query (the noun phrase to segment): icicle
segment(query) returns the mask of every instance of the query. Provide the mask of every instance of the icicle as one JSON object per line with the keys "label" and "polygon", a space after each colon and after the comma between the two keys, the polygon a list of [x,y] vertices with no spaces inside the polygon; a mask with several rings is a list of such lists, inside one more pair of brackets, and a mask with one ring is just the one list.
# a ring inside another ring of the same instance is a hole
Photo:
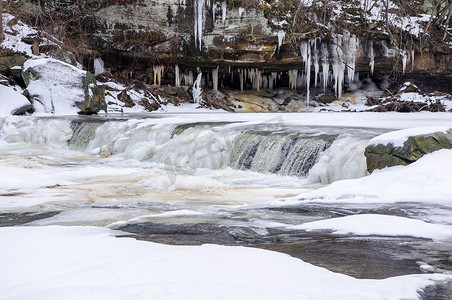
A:
{"label": "icicle", "polygon": [[371,75],[373,75],[374,71],[375,61],[375,57],[373,45],[373,42],[370,43],[369,53],[370,63],[369,63],[371,70]]}
{"label": "icicle", "polygon": [[212,5],[212,11],[213,25],[215,22],[216,12],[217,4],[215,1]]}
{"label": "icicle", "polygon": [[298,89],[302,88],[301,87],[306,85],[306,76],[304,71],[301,71],[301,75],[300,72],[297,77],[296,84],[296,88]]}
{"label": "icicle", "polygon": [[273,72],[271,73],[272,79],[272,86],[274,87],[272,87],[273,89],[276,85],[278,73],[277,72]]}
{"label": "icicle", "polygon": [[318,51],[315,47],[314,49],[314,54],[313,58],[314,60],[314,66],[315,76],[314,80],[315,86],[316,88],[318,85],[318,77],[320,69],[319,60],[319,56]]}
{"label": "icicle", "polygon": [[403,74],[407,73],[406,72],[407,61],[409,56],[407,52],[408,51],[402,50],[401,49],[400,53],[402,57],[402,66]]}
{"label": "icicle", "polygon": [[268,88],[268,80],[267,76],[261,75],[260,82],[260,88],[264,88],[262,89]]}
{"label": "icicle", "polygon": [[386,57],[388,56],[389,49],[385,42],[386,41],[381,41],[381,45],[383,49],[383,56]]}
{"label": "icicle", "polygon": [[308,53],[308,45],[306,41],[302,41],[304,42],[301,42],[300,47],[300,52],[304,63],[308,62],[307,61]]}
{"label": "icicle", "polygon": [[219,67],[217,66],[218,67],[212,70],[212,75],[213,89],[214,91],[218,91],[218,75]]}
{"label": "icicle", "polygon": [[329,67],[329,62],[328,58],[329,56],[328,52],[328,48],[326,44],[322,44],[321,51],[322,68],[323,78],[323,84],[324,92],[325,92],[328,85]]}
{"label": "icicle", "polygon": [[312,58],[310,42],[308,42],[307,47],[307,60],[305,68],[306,68],[306,80],[307,98],[307,106],[309,106],[310,88],[310,78]]}
{"label": "icicle", "polygon": [[202,95],[201,97],[202,92],[201,87],[202,73],[199,73],[195,82],[193,85],[193,97],[194,103],[200,104],[202,101]]}
{"label": "icicle", "polygon": [[273,75],[268,76],[267,81],[268,79],[268,89],[272,89],[274,88],[273,73],[271,74]]}
{"label": "icicle", "polygon": [[338,99],[341,97],[342,93],[342,88],[344,79],[345,71],[345,63],[343,59],[344,53],[343,55],[342,46],[342,37],[338,34],[334,39],[333,62],[333,74],[335,82],[334,85],[335,92]]}
{"label": "icicle", "polygon": [[228,66],[228,72],[230,76],[231,74],[231,66]]}
{"label": "icicle", "polygon": [[259,89],[261,84],[262,74],[261,76],[261,71],[258,70],[256,73],[256,88],[259,93]]}
{"label": "icicle", "polygon": [[294,89],[296,89],[298,78],[298,71],[297,69],[293,69],[288,71],[289,79],[289,88]]}
{"label": "icicle", "polygon": [[349,31],[345,31],[344,34],[343,40],[344,54],[345,61],[347,68],[348,81],[351,82],[353,81],[355,71],[356,59],[356,55],[359,44],[359,40],[358,39],[355,35],[350,35]]}
{"label": "icicle", "polygon": [[244,74],[243,69],[239,69],[238,72],[239,70],[240,87],[240,88],[243,93],[244,87]]}
{"label": "icicle", "polygon": [[95,58],[94,61],[94,75],[96,76],[105,72],[104,63],[102,59],[100,58]]}
{"label": "icicle", "polygon": [[205,23],[205,0],[194,0],[194,26],[195,44],[199,49],[201,52],[202,48],[202,36]]}
{"label": "icicle", "polygon": [[160,66],[153,66],[154,78],[154,84],[158,84],[156,85],[161,86],[161,81],[163,76],[164,70],[164,66],[162,65],[158,65]]}
{"label": "icicle", "polygon": [[176,63],[175,68],[175,86],[178,87],[182,84],[181,83],[180,71],[179,67]]}
{"label": "icicle", "polygon": [[225,24],[226,20],[227,10],[227,6],[226,1],[223,1],[222,4],[221,9],[222,7],[222,21],[223,25]]}
{"label": "icicle", "polygon": [[191,71],[189,71],[189,73],[184,74],[184,82],[185,86],[189,86],[193,85],[194,80],[193,76],[193,72]]}
{"label": "icicle", "polygon": [[279,53],[281,46],[283,43],[285,35],[286,34],[285,31],[281,30],[279,30],[277,34],[278,36],[278,53]]}
{"label": "icicle", "polygon": [[415,56],[415,52],[414,49],[412,49],[411,54],[411,59],[412,69],[414,69]]}
{"label": "icicle", "polygon": [[239,17],[241,18],[245,10],[243,7],[239,7],[238,9],[239,13]]}

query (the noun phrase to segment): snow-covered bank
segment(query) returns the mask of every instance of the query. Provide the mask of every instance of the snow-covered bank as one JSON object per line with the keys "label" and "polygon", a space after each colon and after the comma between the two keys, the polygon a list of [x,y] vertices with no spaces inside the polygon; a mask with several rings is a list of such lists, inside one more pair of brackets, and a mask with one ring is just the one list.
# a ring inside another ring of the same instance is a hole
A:
{"label": "snow-covered bank", "polygon": [[0,249],[0,264],[2,268],[0,275],[0,298],[9,299],[151,299],[307,299],[403,299],[417,299],[419,290],[438,281],[450,279],[447,275],[434,274],[401,276],[380,280],[362,280],[328,271],[283,254],[251,248],[209,245],[197,246],[171,246],[139,241],[129,238],[115,238],[110,230],[91,227],[51,227],[20,227],[0,228],[0,238],[2,242]]}
{"label": "snow-covered bank", "polygon": [[386,236],[408,236],[431,239],[438,240],[452,239],[452,226],[448,225],[434,224],[424,222],[424,221],[395,216],[381,215],[363,214],[323,220],[305,223],[300,225],[293,226],[290,228],[309,231],[326,230],[330,230],[335,234],[377,235]]}
{"label": "snow-covered bank", "polygon": [[410,165],[406,166],[399,166],[388,168],[374,172],[370,175],[362,178],[347,180],[337,181],[321,189],[307,193],[301,194],[293,198],[279,201],[269,204],[274,206],[289,205],[297,205],[304,202],[335,203],[385,203],[408,202],[422,202],[437,203],[452,207],[451,194],[452,196],[452,187],[449,176],[452,168],[452,150],[445,149],[426,155]]}
{"label": "snow-covered bank", "polygon": [[439,132],[445,133],[452,128],[452,124],[448,126],[436,126],[418,127],[395,131],[383,134],[374,138],[369,141],[369,145],[375,145],[380,144],[384,145],[391,144],[395,147],[402,147],[404,143],[408,140],[409,137],[413,136],[426,135],[434,133]]}

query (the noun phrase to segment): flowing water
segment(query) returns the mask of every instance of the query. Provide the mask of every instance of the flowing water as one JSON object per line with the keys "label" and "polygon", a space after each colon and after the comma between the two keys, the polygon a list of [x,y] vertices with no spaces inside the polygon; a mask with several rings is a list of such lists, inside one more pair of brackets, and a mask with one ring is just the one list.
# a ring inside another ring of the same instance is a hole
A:
{"label": "flowing water", "polygon": [[[289,225],[327,218],[366,213],[395,215],[428,220],[452,215],[449,207],[412,204],[364,204],[358,205],[301,203],[295,206],[265,206],[270,202],[318,189],[335,181],[366,176],[364,150],[369,139],[386,131],[385,129],[308,126],[275,122],[241,122],[210,118],[199,121],[164,121],[166,117],[156,118],[130,118],[120,117],[12,118],[0,120],[0,171],[3,175],[5,189],[0,192],[0,226],[31,225],[85,225],[104,226],[125,231],[140,239],[172,244],[198,244],[209,243],[253,246],[286,253],[331,270],[361,278],[384,278],[403,274],[420,273],[419,262],[427,263],[437,271],[446,271],[452,268],[451,244],[407,237],[361,237],[342,235],[332,235],[327,232],[315,233],[291,229]],[[424,298],[449,293],[450,288],[444,287],[428,291]]]}

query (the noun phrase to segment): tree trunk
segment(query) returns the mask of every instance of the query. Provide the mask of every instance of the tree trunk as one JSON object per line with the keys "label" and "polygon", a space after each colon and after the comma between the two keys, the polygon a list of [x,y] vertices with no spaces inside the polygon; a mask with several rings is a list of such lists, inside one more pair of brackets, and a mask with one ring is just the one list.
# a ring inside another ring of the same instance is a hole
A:
{"label": "tree trunk", "polygon": [[3,30],[3,0],[0,0],[0,43],[2,43],[4,39]]}

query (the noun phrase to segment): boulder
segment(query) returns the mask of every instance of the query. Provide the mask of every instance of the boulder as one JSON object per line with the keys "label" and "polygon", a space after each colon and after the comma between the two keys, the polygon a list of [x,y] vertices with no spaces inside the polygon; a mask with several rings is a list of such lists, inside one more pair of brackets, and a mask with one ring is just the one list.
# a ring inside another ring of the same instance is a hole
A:
{"label": "boulder", "polygon": [[29,59],[24,64],[22,76],[26,85],[30,101],[32,101],[34,107],[38,112],[42,112],[56,114],[94,114],[102,110],[106,111],[105,94],[104,88],[97,85],[96,80],[93,74],[79,69],[69,64],[54,59],[46,58]]}
{"label": "boulder", "polygon": [[127,93],[127,89],[124,89],[123,91],[118,94],[117,99],[124,103],[124,106],[127,107],[131,107],[135,106],[135,102],[132,100],[131,96]]}
{"label": "boulder", "polygon": [[8,87],[0,84],[0,116],[19,115],[32,110],[33,108],[31,104],[27,98],[18,92],[13,89],[12,87]]}
{"label": "boulder", "polygon": [[20,66],[28,59],[25,55],[21,53],[15,52],[13,50],[7,49],[0,49],[0,72],[4,73],[7,71],[11,71],[11,68],[18,66]]}
{"label": "boulder", "polygon": [[396,147],[392,143],[386,144],[382,144],[370,145],[366,147],[365,152],[367,165],[367,169],[370,173],[377,169],[399,165],[407,165],[416,161],[426,154],[442,149],[452,149],[452,129],[445,133],[443,132],[437,132],[423,135],[411,136],[404,142],[403,146]]}

